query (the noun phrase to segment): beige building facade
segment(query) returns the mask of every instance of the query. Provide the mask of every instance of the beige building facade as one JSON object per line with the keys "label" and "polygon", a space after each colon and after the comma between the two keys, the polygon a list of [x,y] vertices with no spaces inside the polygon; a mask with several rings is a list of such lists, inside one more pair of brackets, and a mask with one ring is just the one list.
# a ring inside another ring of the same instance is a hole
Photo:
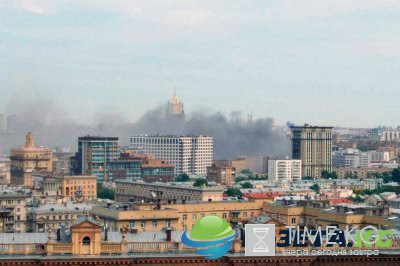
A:
{"label": "beige building facade", "polygon": [[216,164],[212,164],[214,165],[207,167],[207,180],[209,181],[216,182],[216,183],[230,187],[234,185],[235,181],[235,169],[234,167],[226,166],[221,166]]}
{"label": "beige building facade", "polygon": [[162,205],[158,210],[154,204],[139,204],[124,209],[124,207],[119,209],[95,206],[91,213],[94,218],[102,220],[108,225],[111,231],[120,231],[126,228],[133,232],[155,231],[162,230],[166,228],[171,228],[178,231],[187,230],[191,230],[196,221],[205,216],[212,215],[218,216],[232,223],[246,222],[251,218],[263,214],[263,204],[268,200],[251,200],[253,201],[237,202],[238,201],[197,203],[175,204]]}
{"label": "beige building facade", "polygon": [[364,210],[352,211],[347,211],[341,212],[336,210],[337,206],[332,210],[327,211],[328,205],[312,206],[299,206],[291,205],[269,204],[265,204],[265,213],[271,217],[287,225],[294,226],[306,226],[309,228],[315,228],[319,226],[324,227],[330,225],[335,225],[342,229],[346,228],[347,225],[351,226],[362,227],[370,225],[380,228],[395,228],[397,223],[386,219],[388,218],[387,213],[383,213],[383,209],[375,208],[369,208]]}
{"label": "beige building facade", "polygon": [[35,147],[35,140],[33,135],[30,131],[26,136],[26,141],[25,146],[20,148],[12,149],[10,158],[11,160],[11,185],[22,185],[28,187],[33,187],[33,182],[32,175],[34,171],[38,171],[44,173],[52,173],[52,150],[49,148]]}
{"label": "beige building facade", "polygon": [[0,232],[9,233],[22,233],[26,231],[26,219],[27,221],[26,212],[26,202],[27,196],[21,193],[6,189],[0,191],[0,211],[4,213],[4,217],[3,221],[0,225]]}
{"label": "beige building facade", "polygon": [[84,201],[88,200],[97,199],[97,176],[63,176],[58,178],[58,180],[61,192],[61,197],[66,200]]}

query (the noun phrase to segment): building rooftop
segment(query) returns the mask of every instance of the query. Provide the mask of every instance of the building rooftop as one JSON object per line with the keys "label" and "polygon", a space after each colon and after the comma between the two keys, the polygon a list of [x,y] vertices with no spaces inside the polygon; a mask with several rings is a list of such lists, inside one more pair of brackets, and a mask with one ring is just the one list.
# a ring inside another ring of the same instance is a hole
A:
{"label": "building rooftop", "polygon": [[111,141],[118,141],[119,138],[117,137],[106,137],[98,136],[94,136],[86,135],[88,136],[78,137],[79,142],[80,141]]}
{"label": "building rooftop", "polygon": [[30,207],[29,212],[34,213],[38,213],[59,212],[64,212],[69,211],[67,212],[82,211],[88,211],[92,210],[92,204],[86,203],[81,203],[65,202],[67,203],[56,204],[58,203],[50,204],[44,204],[37,206],[39,207],[31,208]]}
{"label": "building rooftop", "polygon": [[[133,234],[126,234],[126,241],[131,242],[165,242],[167,237],[167,236],[166,232],[160,231],[147,231],[145,232],[140,232]],[[119,232],[109,232],[108,235],[108,240],[112,242],[120,242],[122,239],[122,234]],[[171,241],[174,242],[181,242],[181,236],[183,232],[184,231],[171,231]],[[104,231],[103,233],[103,240],[104,238]]]}
{"label": "building rooftop", "polygon": [[0,236],[0,244],[44,244],[48,242],[48,234],[46,233],[1,233]]}
{"label": "building rooftop", "polygon": [[194,187],[184,186],[182,185],[180,186],[175,183],[163,183],[155,182],[153,183],[137,182],[129,180],[116,180],[115,183],[120,183],[136,185],[143,186],[156,187],[173,188],[180,189],[184,189],[198,191],[223,191],[223,188],[217,187]]}
{"label": "building rooftop", "polygon": [[133,137],[155,137],[172,138],[189,137],[213,137],[206,135],[171,135],[153,134],[138,134],[130,136]]}

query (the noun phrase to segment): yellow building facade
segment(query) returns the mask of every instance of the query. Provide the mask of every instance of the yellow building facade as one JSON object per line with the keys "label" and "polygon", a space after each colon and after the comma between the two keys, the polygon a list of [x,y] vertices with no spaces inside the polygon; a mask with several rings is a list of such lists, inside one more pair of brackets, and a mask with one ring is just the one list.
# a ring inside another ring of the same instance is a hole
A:
{"label": "yellow building facade", "polygon": [[394,222],[387,220],[387,216],[372,215],[349,213],[339,213],[327,210],[323,208],[315,208],[308,206],[292,206],[272,204],[266,204],[264,207],[265,213],[275,219],[289,226],[306,226],[310,228],[315,228],[319,226],[323,227],[331,225],[335,225],[344,230],[348,226],[364,227],[370,225],[380,228],[394,228],[398,225]]}
{"label": "yellow building facade", "polygon": [[163,205],[158,210],[155,204],[143,204],[135,205],[131,208],[119,209],[104,207],[94,206],[91,213],[94,218],[102,220],[107,224],[111,231],[119,231],[127,228],[128,230],[140,232],[145,231],[158,231],[169,227],[175,230],[191,230],[196,221],[205,216],[212,215],[218,216],[232,223],[245,222],[251,218],[263,214],[263,204],[268,200],[251,200],[253,201],[236,202],[231,201],[211,202],[177,204]]}
{"label": "yellow building facade", "polygon": [[63,176],[58,178],[61,192],[61,196],[66,200],[73,200],[82,201],[89,200],[97,198],[97,176]]}
{"label": "yellow building facade", "polygon": [[38,171],[42,173],[52,173],[52,150],[49,148],[35,147],[35,140],[33,135],[30,131],[26,136],[26,141],[25,146],[20,148],[12,149],[10,158],[11,162],[11,185],[22,185],[28,187],[33,187],[32,173],[35,171]]}

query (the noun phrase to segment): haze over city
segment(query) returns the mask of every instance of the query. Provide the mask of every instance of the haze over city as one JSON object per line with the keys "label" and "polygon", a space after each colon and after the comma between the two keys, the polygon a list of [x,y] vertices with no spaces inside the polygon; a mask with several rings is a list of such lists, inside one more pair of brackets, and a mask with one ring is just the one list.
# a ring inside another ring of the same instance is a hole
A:
{"label": "haze over city", "polygon": [[399,109],[397,101],[400,95],[399,69],[400,5],[398,1],[260,1],[233,2],[213,1],[115,1],[111,4],[107,1],[0,1],[0,92],[0,113],[23,113],[27,120],[35,121],[28,116],[43,112],[47,114],[42,118],[45,123],[66,122],[82,125],[94,125],[108,117],[119,123],[137,121],[142,115],[166,102],[171,96],[175,87],[180,98],[184,101],[187,114],[206,109],[209,114],[220,112],[227,116],[241,111],[243,119],[252,111],[255,118],[273,118],[279,126],[289,120],[301,124],[306,123],[337,126],[374,127],[380,125],[397,126]]}
{"label": "haze over city", "polygon": [[205,265],[231,266],[268,265],[280,266],[361,265],[400,265],[400,249],[400,1],[391,0],[184,0],[0,0],[0,266],[117,265],[161,265],[182,266]]}

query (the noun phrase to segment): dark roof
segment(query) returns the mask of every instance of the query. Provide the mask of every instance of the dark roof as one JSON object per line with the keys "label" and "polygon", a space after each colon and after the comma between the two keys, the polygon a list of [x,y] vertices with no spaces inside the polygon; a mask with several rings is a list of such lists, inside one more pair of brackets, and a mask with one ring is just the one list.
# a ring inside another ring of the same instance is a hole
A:
{"label": "dark roof", "polygon": [[119,138],[117,137],[110,137],[94,136],[88,136],[90,135],[86,136],[80,137],[78,139],[79,141],[83,140],[88,141],[118,141]]}

